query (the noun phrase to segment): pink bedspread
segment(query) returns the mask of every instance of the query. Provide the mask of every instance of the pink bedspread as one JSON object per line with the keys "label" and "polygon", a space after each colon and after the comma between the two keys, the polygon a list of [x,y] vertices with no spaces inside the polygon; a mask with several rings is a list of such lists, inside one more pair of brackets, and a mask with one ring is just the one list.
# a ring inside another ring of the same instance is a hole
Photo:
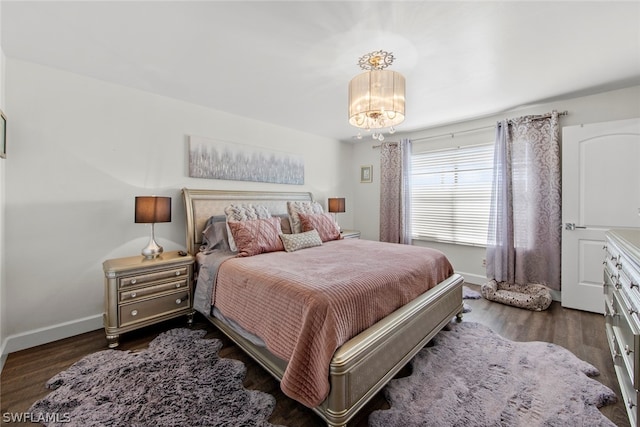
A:
{"label": "pink bedspread", "polygon": [[309,407],[318,406],[329,393],[329,364],[336,349],[357,334],[450,276],[454,271],[446,257],[439,251],[422,247],[377,242],[358,239],[345,239],[290,253],[276,252],[241,258],[232,258],[222,263],[218,273],[213,299],[216,306],[225,316],[234,320],[247,330],[262,338],[272,353],[289,362],[280,385],[284,393]]}

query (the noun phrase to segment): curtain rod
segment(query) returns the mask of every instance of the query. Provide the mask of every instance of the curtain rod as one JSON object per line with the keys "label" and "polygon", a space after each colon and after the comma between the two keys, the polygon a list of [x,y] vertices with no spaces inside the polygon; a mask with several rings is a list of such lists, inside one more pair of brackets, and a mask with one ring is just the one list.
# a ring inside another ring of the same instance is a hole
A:
{"label": "curtain rod", "polygon": [[[437,135],[428,136],[420,138],[412,139],[412,142],[421,141],[439,138],[449,136],[453,139],[456,135],[475,132],[483,130],[494,129],[496,125],[492,125],[490,126],[486,126],[468,129],[455,132],[451,132]],[[538,120],[552,117],[552,113],[548,113],[532,117],[533,120]],[[558,113],[559,116],[564,116],[569,114],[567,110]],[[382,144],[372,146],[373,149],[380,148]]]}

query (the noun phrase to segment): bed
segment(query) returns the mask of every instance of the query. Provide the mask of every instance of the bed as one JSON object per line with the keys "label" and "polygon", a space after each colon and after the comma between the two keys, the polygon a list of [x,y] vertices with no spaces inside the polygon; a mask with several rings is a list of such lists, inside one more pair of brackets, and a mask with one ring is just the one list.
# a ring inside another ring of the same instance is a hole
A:
{"label": "bed", "polygon": [[[350,338],[329,355],[325,379],[328,383],[326,398],[313,406],[303,399],[295,399],[310,407],[330,426],[343,426],[432,338],[453,318],[461,319],[463,309],[462,296],[462,277],[452,271],[427,290]],[[233,204],[252,204],[266,207],[271,215],[284,218],[288,215],[287,202],[306,203],[314,200],[309,192],[257,192],[186,189],[182,191],[186,212],[187,251],[199,258],[205,226],[214,218],[224,216],[226,207]],[[287,376],[296,358],[291,358],[289,364],[284,357],[277,357],[278,349],[270,352],[259,337],[254,337],[239,329],[237,325],[220,315],[214,315],[210,307],[194,303],[194,307],[283,385],[285,380],[291,382]],[[351,245],[381,245],[376,242],[348,242],[344,240],[324,243],[323,248],[314,248],[300,252],[316,250],[315,255],[324,255],[320,250],[336,252]],[[268,262],[270,257],[260,255],[252,258],[257,262]],[[225,269],[231,268],[232,261],[225,263]],[[264,254],[275,257],[283,254]],[[196,293],[201,286],[199,282]]]}

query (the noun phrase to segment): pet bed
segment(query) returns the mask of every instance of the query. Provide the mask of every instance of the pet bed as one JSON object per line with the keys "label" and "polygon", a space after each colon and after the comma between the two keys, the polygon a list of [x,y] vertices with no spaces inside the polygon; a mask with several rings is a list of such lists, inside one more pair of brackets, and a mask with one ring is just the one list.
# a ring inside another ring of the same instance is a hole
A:
{"label": "pet bed", "polygon": [[550,292],[548,288],[541,284],[512,284],[505,282],[498,282],[491,280],[481,286],[481,290],[482,296],[486,299],[504,304],[536,311],[546,310],[550,305],[552,300]]}

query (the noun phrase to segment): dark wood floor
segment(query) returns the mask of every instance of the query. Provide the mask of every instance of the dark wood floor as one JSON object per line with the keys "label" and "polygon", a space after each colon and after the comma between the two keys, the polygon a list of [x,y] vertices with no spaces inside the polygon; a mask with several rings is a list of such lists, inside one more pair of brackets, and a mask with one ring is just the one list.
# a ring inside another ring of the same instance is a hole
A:
{"label": "dark wood floor", "polygon": [[[465,300],[472,308],[472,312],[465,314],[464,321],[471,321],[485,324],[504,337],[518,341],[548,341],[565,347],[582,359],[597,367],[602,374],[596,378],[621,396],[608,348],[604,328],[604,321],[601,315],[566,309],[555,303],[545,312],[532,312],[481,300]],[[5,364],[0,380],[0,405],[2,414],[25,412],[33,402],[47,395],[49,391],[44,386],[47,380],[87,354],[107,348],[103,330],[99,330],[10,354]],[[315,413],[283,395],[276,381],[203,318],[197,316],[194,327],[208,330],[207,338],[220,338],[225,345],[220,353],[221,357],[238,359],[247,365],[246,388],[261,390],[276,396],[277,405],[269,422],[294,427],[312,427],[324,425]],[[184,325],[184,319],[176,319],[123,335],[119,349],[134,350],[143,348],[162,331]],[[379,392],[349,425],[353,427],[366,427],[368,415],[372,410],[389,407]],[[604,414],[620,427],[629,426],[624,404],[620,402],[601,409]],[[470,286],[473,290],[479,287]]]}

